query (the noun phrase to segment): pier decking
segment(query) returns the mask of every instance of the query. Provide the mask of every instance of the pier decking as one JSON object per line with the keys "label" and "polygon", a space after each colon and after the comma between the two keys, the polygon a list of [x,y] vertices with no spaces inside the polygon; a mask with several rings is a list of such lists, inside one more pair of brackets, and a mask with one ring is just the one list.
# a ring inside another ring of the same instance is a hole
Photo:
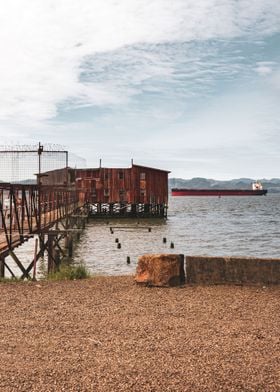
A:
{"label": "pier decking", "polygon": [[14,276],[13,272],[10,267],[5,261],[6,256],[11,255],[22,272],[22,277],[27,277],[33,266],[34,260],[26,270],[23,266],[14,253],[15,249],[36,235],[40,237],[40,250],[37,256],[39,258],[42,254],[50,245],[49,241],[45,242],[44,237],[48,234],[54,234],[52,229],[60,223],[62,223],[65,219],[69,221],[72,215],[80,216],[83,212],[84,203],[80,202],[76,192],[66,187],[55,187],[35,185],[24,185],[4,183],[0,184],[0,277],[3,277],[5,268]]}

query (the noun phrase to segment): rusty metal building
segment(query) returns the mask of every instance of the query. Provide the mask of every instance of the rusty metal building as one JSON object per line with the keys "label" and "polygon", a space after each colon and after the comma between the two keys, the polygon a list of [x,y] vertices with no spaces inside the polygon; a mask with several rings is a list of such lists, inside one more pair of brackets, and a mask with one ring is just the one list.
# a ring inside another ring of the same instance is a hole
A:
{"label": "rusty metal building", "polygon": [[77,169],[68,168],[56,170],[44,173],[41,177],[41,183],[44,185],[65,185],[76,189],[83,201],[92,205],[92,212],[96,215],[133,215],[156,216],[166,216],[168,199],[168,175],[169,171],[132,164],[131,168],[109,168],[101,167],[97,168]]}

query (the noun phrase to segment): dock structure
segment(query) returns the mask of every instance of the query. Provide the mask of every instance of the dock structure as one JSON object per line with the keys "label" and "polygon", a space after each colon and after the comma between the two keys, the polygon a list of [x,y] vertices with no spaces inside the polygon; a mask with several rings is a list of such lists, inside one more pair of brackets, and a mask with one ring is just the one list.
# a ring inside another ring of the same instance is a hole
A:
{"label": "dock structure", "polygon": [[79,196],[79,200],[89,206],[90,216],[97,218],[112,217],[116,217],[120,218],[124,217],[151,218],[166,218],[168,205],[168,177],[169,171],[132,164],[130,168],[107,168],[103,167],[82,169],[65,168],[46,172],[42,178],[42,183],[46,185],[54,184],[58,185],[65,184],[76,190]]}
{"label": "dock structure", "polygon": [[[48,272],[58,269],[63,257],[72,257],[74,237],[78,239],[88,217],[99,218],[127,217],[144,218],[167,218],[168,188],[168,171],[133,164],[128,168],[106,168],[102,167],[86,169],[69,168],[68,163],[68,151],[52,149],[46,151],[40,143],[38,148],[23,146],[17,149],[0,149],[0,179],[10,176],[11,180],[6,182],[0,182],[0,278],[4,277],[7,270],[12,277],[17,276],[7,259],[12,260],[19,270],[22,278],[31,278],[31,271],[35,278],[37,261],[47,253]],[[28,266],[22,263],[16,253],[17,248],[33,237],[36,237],[34,255]],[[31,176],[36,172],[36,177],[26,181],[18,181]],[[59,166],[61,167],[46,171],[49,162],[49,167]]]}
{"label": "dock structure", "polygon": [[[0,278],[5,276],[5,270],[7,269],[13,278],[15,274],[5,259],[10,255],[20,270],[22,278],[31,278],[30,273],[37,261],[46,252],[48,256],[48,271],[55,269],[65,254],[65,250],[60,245],[62,238],[66,238],[68,242],[68,248],[72,247],[71,240],[73,233],[78,234],[81,229],[84,228],[84,222],[88,214],[86,206],[80,201],[76,192],[66,186],[53,187],[38,185],[24,185],[18,184],[0,183]],[[17,256],[15,250],[24,243],[35,236],[39,238],[39,247],[29,265],[25,268]]]}

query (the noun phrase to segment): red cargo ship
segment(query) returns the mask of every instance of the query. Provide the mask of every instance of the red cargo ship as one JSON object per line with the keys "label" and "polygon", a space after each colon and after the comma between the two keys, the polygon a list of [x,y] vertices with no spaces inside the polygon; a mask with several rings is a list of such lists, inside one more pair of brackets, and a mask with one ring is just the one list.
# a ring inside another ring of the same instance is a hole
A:
{"label": "red cargo ship", "polygon": [[252,189],[194,189],[176,188],[172,188],[171,191],[172,196],[219,196],[217,197],[226,196],[261,196],[267,194],[267,190],[263,188],[260,182],[252,183]]}

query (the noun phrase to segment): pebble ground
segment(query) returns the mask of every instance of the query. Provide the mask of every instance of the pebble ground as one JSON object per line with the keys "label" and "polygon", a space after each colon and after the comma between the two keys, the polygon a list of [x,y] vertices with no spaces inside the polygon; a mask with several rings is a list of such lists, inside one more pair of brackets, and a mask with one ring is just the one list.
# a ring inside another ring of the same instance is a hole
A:
{"label": "pebble ground", "polygon": [[17,283],[0,283],[0,392],[21,391],[68,391],[117,391],[172,391],[176,392],[185,391],[239,391],[280,392],[280,287],[214,286],[185,286],[181,288],[148,288],[135,285],[132,277],[97,277],[80,281]]}

